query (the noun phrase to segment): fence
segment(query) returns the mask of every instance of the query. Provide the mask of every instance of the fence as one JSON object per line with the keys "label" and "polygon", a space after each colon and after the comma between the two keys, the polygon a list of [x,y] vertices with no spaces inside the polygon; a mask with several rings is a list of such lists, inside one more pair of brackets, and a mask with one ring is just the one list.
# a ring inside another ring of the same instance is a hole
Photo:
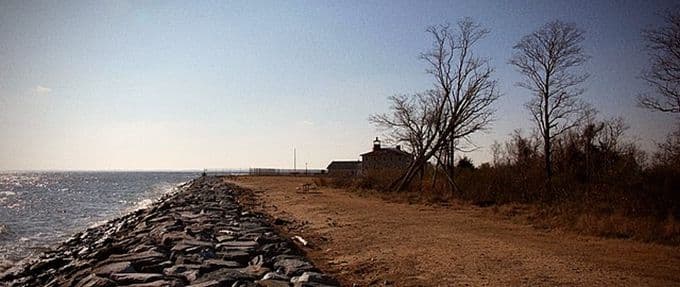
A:
{"label": "fence", "polygon": [[324,174],[327,172],[323,169],[284,169],[262,168],[249,168],[249,175],[317,175]]}
{"label": "fence", "polygon": [[206,169],[205,172],[211,175],[256,175],[260,176],[287,175],[319,175],[326,174],[326,169],[287,169],[265,168],[250,168],[248,169]]}

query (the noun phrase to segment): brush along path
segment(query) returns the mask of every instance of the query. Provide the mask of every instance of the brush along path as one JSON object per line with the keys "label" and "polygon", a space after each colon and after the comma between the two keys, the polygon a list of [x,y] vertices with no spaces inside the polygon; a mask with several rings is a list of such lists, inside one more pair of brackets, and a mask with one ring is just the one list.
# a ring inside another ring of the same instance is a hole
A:
{"label": "brush along path", "polygon": [[147,209],[140,210],[78,234],[68,241],[36,258],[25,260],[0,275],[0,286],[156,286],[338,286],[337,282],[332,278],[321,273],[305,258],[291,241],[275,233],[263,216],[243,211],[235,199],[237,189],[212,176],[195,179],[189,186],[174,194],[167,196]]}

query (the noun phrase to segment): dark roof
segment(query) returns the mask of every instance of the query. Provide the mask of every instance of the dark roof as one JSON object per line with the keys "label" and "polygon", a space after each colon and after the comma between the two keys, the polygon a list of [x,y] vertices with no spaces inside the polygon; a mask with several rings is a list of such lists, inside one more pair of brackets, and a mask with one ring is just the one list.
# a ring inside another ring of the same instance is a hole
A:
{"label": "dark roof", "polygon": [[359,169],[361,162],[359,161],[333,161],[328,165],[327,170],[336,169]]}
{"label": "dark roof", "polygon": [[405,156],[411,156],[411,154],[400,149],[394,148],[380,148],[376,150],[375,150],[362,154],[361,155],[361,156],[372,155],[380,155],[395,154]]}

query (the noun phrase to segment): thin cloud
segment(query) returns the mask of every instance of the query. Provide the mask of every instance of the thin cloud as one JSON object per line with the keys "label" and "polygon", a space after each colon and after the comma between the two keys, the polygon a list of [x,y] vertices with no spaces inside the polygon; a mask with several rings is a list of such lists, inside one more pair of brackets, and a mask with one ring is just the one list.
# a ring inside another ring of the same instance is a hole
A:
{"label": "thin cloud", "polygon": [[39,85],[35,87],[32,90],[33,93],[39,95],[47,95],[52,92],[52,89],[47,87],[41,86],[43,85]]}

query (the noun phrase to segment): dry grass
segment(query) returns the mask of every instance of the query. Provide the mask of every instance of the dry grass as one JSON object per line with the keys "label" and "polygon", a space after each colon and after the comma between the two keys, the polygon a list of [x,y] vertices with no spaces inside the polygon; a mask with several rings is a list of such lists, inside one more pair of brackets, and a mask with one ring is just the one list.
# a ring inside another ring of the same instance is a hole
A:
{"label": "dry grass", "polygon": [[609,238],[631,239],[646,242],[653,242],[671,245],[680,245],[680,222],[670,214],[662,220],[653,216],[632,217],[620,211],[610,213],[598,212],[580,209],[565,205],[560,206],[535,204],[508,203],[508,204],[495,205],[487,209],[492,213],[502,218],[516,223],[529,224],[540,229],[557,229],[585,235],[591,235]]}
{"label": "dry grass", "polygon": [[[314,180],[316,185],[347,189],[358,196],[376,198],[395,203],[421,204],[441,206],[457,206],[472,205],[484,207],[498,217],[518,223],[531,225],[539,229],[562,230],[585,235],[591,235],[612,238],[621,238],[675,245],[680,244],[680,223],[671,212],[667,212],[666,216],[660,217],[648,212],[630,212],[640,205],[633,200],[617,202],[618,196],[598,196],[584,192],[573,192],[556,200],[544,200],[535,195],[534,191],[529,195],[517,190],[521,184],[499,182],[507,178],[504,174],[493,174],[499,172],[506,173],[508,169],[497,171],[490,170],[482,171],[467,171],[459,174],[457,180],[462,189],[453,194],[443,180],[433,186],[428,176],[422,184],[414,184],[410,190],[402,192],[384,191],[384,185],[376,185],[375,182],[386,182],[369,178],[339,179],[321,177]],[[504,193],[494,190],[491,184],[505,185]],[[583,185],[572,185],[574,191]],[[526,185],[541,186],[536,183]]]}
{"label": "dry grass", "polygon": [[298,191],[299,187],[308,182],[323,183],[320,179],[293,177],[242,177],[236,183],[251,188],[256,199],[253,206],[276,218],[282,218],[291,222],[289,234],[299,235],[313,243],[314,247],[304,247],[309,257],[323,270],[338,277],[345,286],[430,286],[674,286],[680,282],[678,247],[644,243],[632,240],[606,239],[553,230],[538,230],[524,224],[515,224],[510,221],[522,223],[526,220],[538,222],[541,206],[537,204],[508,203],[482,208],[450,198],[451,206],[427,203],[432,197],[415,193],[385,193],[374,190],[321,187],[311,194]]}

